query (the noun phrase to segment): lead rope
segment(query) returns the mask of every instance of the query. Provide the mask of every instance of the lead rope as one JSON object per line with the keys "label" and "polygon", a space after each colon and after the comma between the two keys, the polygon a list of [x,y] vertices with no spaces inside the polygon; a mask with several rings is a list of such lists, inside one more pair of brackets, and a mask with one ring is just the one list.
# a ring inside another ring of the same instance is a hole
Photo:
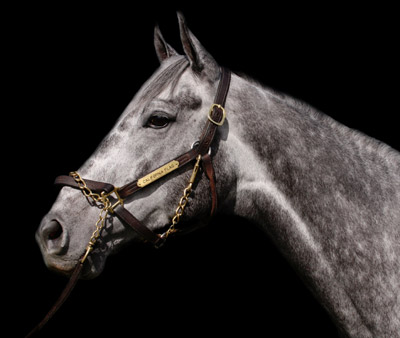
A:
{"label": "lead rope", "polygon": [[63,304],[70,294],[74,288],[81,274],[82,269],[84,264],[79,261],[72,274],[68,282],[63,291],[55,303],[39,324],[36,325],[24,338],[29,338],[33,336],[41,330],[45,325],[54,315]]}

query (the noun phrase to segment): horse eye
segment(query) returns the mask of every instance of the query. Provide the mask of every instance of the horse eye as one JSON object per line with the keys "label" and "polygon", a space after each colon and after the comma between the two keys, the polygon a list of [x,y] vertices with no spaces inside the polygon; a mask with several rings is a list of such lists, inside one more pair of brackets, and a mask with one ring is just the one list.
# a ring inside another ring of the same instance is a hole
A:
{"label": "horse eye", "polygon": [[165,116],[159,116],[155,115],[150,117],[147,123],[148,126],[154,128],[163,128],[167,126],[169,124],[170,120]]}

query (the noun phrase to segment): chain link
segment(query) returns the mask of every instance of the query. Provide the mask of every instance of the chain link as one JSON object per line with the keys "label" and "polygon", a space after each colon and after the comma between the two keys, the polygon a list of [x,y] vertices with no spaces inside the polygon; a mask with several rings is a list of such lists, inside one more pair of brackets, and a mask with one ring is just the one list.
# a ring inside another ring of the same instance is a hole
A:
{"label": "chain link", "polygon": [[161,235],[162,238],[166,239],[170,235],[178,231],[175,226],[180,222],[181,215],[182,216],[186,206],[188,202],[189,197],[192,191],[192,187],[196,177],[200,165],[201,155],[196,156],[196,162],[190,179],[189,183],[186,187],[183,192],[183,196],[181,197],[177,207],[175,211],[175,215],[173,217],[171,221],[171,224],[169,228],[166,232]]}
{"label": "chain link", "polygon": [[110,201],[108,195],[103,192],[101,194],[93,193],[90,188],[87,187],[86,182],[82,178],[78,172],[74,171],[69,174],[75,181],[78,185],[83,194],[89,199],[91,199],[96,205],[100,205],[101,210],[97,221],[95,224],[95,229],[91,236],[91,237],[86,248],[86,251],[80,262],[83,264],[89,254],[93,249],[93,247],[96,243],[100,235],[101,231],[104,227],[106,223],[107,214],[112,210]]}

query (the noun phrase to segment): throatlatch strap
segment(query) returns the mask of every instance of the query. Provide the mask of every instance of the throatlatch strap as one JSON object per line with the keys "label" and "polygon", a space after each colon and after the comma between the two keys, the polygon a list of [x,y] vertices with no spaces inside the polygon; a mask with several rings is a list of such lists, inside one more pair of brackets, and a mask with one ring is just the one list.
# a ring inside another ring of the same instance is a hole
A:
{"label": "throatlatch strap", "polygon": [[210,213],[210,217],[213,217],[215,214],[218,206],[217,199],[216,184],[215,173],[211,159],[211,157],[208,153],[203,156],[202,157],[202,167],[209,181],[210,190],[212,202],[211,212]]}

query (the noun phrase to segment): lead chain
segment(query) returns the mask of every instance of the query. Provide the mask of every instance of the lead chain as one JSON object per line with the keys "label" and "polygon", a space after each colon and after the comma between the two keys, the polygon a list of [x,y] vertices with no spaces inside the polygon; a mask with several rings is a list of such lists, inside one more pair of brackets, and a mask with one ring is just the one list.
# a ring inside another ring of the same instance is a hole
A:
{"label": "lead chain", "polygon": [[200,165],[201,155],[196,156],[196,162],[190,179],[189,183],[186,187],[183,192],[183,196],[181,197],[177,207],[175,211],[175,214],[172,219],[169,229],[160,236],[165,239],[170,235],[176,232],[177,232],[176,226],[179,222],[181,217],[188,202],[188,199],[191,193],[193,184],[195,180]]}
{"label": "lead chain", "polygon": [[85,253],[79,263],[83,264],[89,254],[93,249],[93,247],[96,243],[100,235],[101,231],[105,225],[105,221],[108,214],[111,208],[111,203],[107,195],[103,191],[101,194],[93,193],[90,188],[87,187],[86,182],[82,178],[78,172],[74,171],[69,174],[75,181],[78,185],[83,194],[88,198],[91,198],[95,204],[101,204],[102,206],[98,219],[95,225],[95,229],[91,236],[86,249]]}

